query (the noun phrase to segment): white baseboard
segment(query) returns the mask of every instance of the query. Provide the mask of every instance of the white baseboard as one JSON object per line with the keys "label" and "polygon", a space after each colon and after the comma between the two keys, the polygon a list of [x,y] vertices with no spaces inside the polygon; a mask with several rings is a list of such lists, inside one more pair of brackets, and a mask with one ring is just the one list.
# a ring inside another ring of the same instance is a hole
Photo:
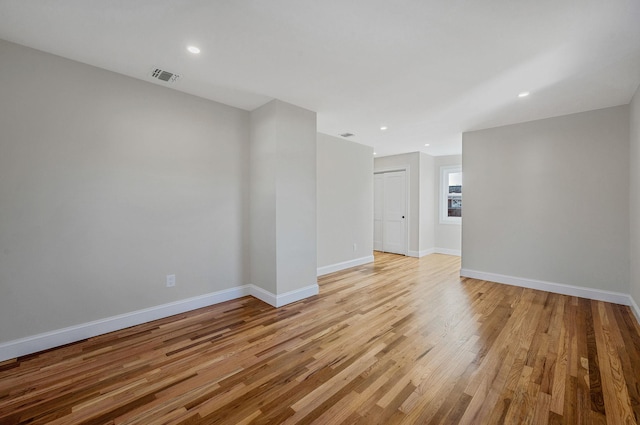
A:
{"label": "white baseboard", "polygon": [[579,297],[625,305],[632,306],[633,301],[630,295],[622,293],[597,289],[587,288],[564,284],[517,277],[465,269],[460,269],[460,276],[506,284],[533,289],[556,293],[566,295]]}
{"label": "white baseboard", "polygon": [[277,297],[276,295],[257,286],[252,284],[248,285],[250,289],[249,288],[250,295],[266,303],[276,307],[277,303]]}
{"label": "white baseboard", "polygon": [[277,296],[255,285],[245,285],[233,288],[140,310],[48,332],[3,343],[0,343],[0,362],[10,359],[60,346],[159,319],[250,295],[263,301],[275,307],[279,307],[320,293],[317,283],[292,291]]}
{"label": "white baseboard", "polygon": [[[319,293],[319,287],[317,283],[301,288],[278,295],[276,299],[275,307],[279,307],[316,295]],[[256,287],[254,288],[261,289]]]}
{"label": "white baseboard", "polygon": [[461,250],[457,249],[439,248],[435,248],[435,253],[449,255],[457,256],[461,256]]}
{"label": "white baseboard", "polygon": [[416,251],[409,250],[407,254],[407,256],[418,258],[435,253],[436,252],[435,248],[431,248],[431,249]]}
{"label": "white baseboard", "polygon": [[419,258],[428,255],[436,253],[441,254],[452,255],[457,256],[461,256],[461,251],[452,249],[443,248],[437,248],[432,248],[425,250],[415,251],[409,250],[407,256]]}
{"label": "white baseboard", "polygon": [[349,268],[354,267],[373,262],[375,256],[371,255],[369,256],[363,257],[330,265],[317,268],[317,276],[320,276]]}
{"label": "white baseboard", "polygon": [[640,322],[640,308],[633,297],[630,296],[630,303],[629,305],[631,309],[634,313],[639,324]]}
{"label": "white baseboard", "polygon": [[90,322],[40,334],[11,341],[0,343],[0,361],[6,360],[67,344],[110,332],[141,324],[215,304],[249,295],[251,291],[250,284],[237,287],[140,310]]}

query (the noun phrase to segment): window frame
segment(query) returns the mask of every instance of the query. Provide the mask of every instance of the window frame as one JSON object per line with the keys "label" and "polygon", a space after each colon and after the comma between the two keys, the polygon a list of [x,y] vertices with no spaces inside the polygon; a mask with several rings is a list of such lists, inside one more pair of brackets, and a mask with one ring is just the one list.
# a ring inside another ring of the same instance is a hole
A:
{"label": "window frame", "polygon": [[[461,225],[462,221],[462,217],[448,217],[448,189],[449,175],[451,174],[462,173],[462,165],[448,165],[440,167],[440,209],[439,220],[440,224],[456,224]],[[464,192],[464,184],[462,190]]]}

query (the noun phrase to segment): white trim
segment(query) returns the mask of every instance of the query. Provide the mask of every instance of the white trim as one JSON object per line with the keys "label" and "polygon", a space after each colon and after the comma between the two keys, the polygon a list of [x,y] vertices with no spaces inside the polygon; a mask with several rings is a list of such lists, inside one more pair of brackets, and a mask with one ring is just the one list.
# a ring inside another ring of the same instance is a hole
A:
{"label": "white trim", "polygon": [[426,250],[414,251],[412,250],[408,251],[407,256],[418,258],[435,253],[435,248],[431,248]]}
{"label": "white trim", "polygon": [[429,248],[431,249],[416,251],[412,250],[408,251],[407,256],[418,258],[435,253],[449,255],[457,256],[461,256],[461,250],[450,249],[444,248]]}
{"label": "white trim", "polygon": [[7,342],[0,344],[0,361],[6,360],[56,347],[114,331],[137,325],[219,303],[250,295],[252,291],[250,284],[199,296],[119,315],[52,331]]}
{"label": "white trim", "polygon": [[640,324],[640,308],[633,297],[631,296],[629,296],[630,302],[629,306],[635,315],[636,318],[639,324]]}
{"label": "white trim", "polygon": [[33,353],[57,347],[89,338],[182,313],[250,295],[275,307],[279,307],[320,293],[317,283],[302,288],[278,295],[277,296],[255,285],[244,285],[203,295],[98,320],[6,342],[0,344],[0,362]]}
{"label": "white trim", "polygon": [[449,255],[457,256],[461,256],[461,250],[457,249],[440,248],[436,248],[434,249],[435,253]]}
{"label": "white trim", "polygon": [[315,283],[302,288],[301,288],[281,294],[277,295],[276,299],[276,303],[275,307],[280,307],[315,295],[319,294],[319,287],[317,283]]}
{"label": "white trim", "polygon": [[317,268],[317,276],[320,276],[349,268],[354,267],[373,262],[375,256],[371,255],[369,256],[363,257],[355,259],[342,262],[320,267]]}
{"label": "white trim", "polygon": [[631,306],[632,298],[627,294],[616,292],[570,285],[504,275],[484,272],[466,269],[460,269],[460,277],[467,277],[533,289],[596,300]]}
{"label": "white trim", "polygon": [[250,284],[249,287],[250,288],[249,293],[252,296],[272,306],[276,307],[277,303],[277,296],[274,294],[256,285]]}

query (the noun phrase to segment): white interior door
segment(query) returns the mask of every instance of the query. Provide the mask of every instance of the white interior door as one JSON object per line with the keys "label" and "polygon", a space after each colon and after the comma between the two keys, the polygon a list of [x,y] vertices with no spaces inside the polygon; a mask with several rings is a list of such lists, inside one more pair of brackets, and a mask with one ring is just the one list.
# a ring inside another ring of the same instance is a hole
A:
{"label": "white interior door", "polygon": [[407,255],[406,240],[406,188],[405,171],[395,171],[374,175],[374,250]]}
{"label": "white interior door", "polygon": [[400,254],[406,254],[405,239],[405,208],[406,204],[405,189],[405,171],[394,172],[384,173],[384,212],[383,235],[383,251]]}

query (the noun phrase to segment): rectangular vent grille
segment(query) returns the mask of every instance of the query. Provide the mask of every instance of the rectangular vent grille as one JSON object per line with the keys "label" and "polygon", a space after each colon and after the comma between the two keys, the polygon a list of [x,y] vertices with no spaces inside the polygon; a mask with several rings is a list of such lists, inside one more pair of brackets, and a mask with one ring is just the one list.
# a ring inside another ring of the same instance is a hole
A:
{"label": "rectangular vent grille", "polygon": [[346,137],[345,138],[354,136],[354,134],[346,132],[347,133],[343,133],[339,135],[342,137]]}
{"label": "rectangular vent grille", "polygon": [[173,83],[177,81],[180,77],[180,75],[176,74],[156,68],[154,69],[153,69],[151,73],[151,77],[165,82]]}

